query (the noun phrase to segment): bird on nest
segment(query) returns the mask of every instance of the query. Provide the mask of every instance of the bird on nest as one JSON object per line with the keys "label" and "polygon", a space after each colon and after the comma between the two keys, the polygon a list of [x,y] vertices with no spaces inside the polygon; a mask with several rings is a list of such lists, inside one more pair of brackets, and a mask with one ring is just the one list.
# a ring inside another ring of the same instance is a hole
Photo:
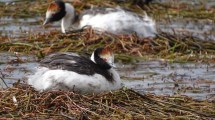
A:
{"label": "bird on nest", "polygon": [[61,29],[62,33],[65,33],[70,30],[70,27],[75,24],[77,24],[78,28],[82,28],[86,26],[89,26],[94,29],[100,31],[104,31],[109,32],[115,34],[134,34],[134,32],[138,36],[142,38],[149,37],[155,37],[157,32],[156,30],[156,26],[155,21],[146,14],[141,16],[131,11],[127,10],[124,9],[120,7],[110,8],[93,7],[93,8],[86,10],[79,14],[76,11],[74,7],[70,3],[66,3],[60,0],[56,0],[56,1],[51,2],[46,12],[46,17],[45,21],[43,25],[57,21],[61,21]]}

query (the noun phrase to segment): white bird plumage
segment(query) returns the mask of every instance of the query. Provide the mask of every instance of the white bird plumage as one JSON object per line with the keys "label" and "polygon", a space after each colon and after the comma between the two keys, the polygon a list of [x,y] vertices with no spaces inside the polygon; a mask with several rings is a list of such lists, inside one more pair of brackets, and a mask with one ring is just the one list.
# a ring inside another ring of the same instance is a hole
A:
{"label": "white bird plumage", "polygon": [[[81,15],[80,13],[78,20],[79,20],[78,24],[79,22],[78,28],[81,28],[85,26],[90,26],[94,29],[101,31],[106,31],[115,34],[131,34],[135,33],[140,37],[155,37],[157,32],[156,30],[156,26],[155,21],[151,18],[145,13],[145,15],[141,16],[133,12],[126,10],[125,10],[120,7],[116,7],[117,8],[94,8],[84,11]],[[62,2],[63,1],[54,1],[56,2],[52,2],[47,11],[48,13],[57,14],[64,9],[66,14],[62,16],[61,27],[62,32],[65,33],[74,22],[75,21],[76,13],[74,8],[71,4]],[[47,20],[51,20],[50,22],[57,21],[55,17],[52,16],[54,15],[47,15],[46,13],[46,20],[45,24],[48,23]],[[56,7],[60,10],[59,11],[53,12],[53,8],[55,11]]]}
{"label": "white bird plumage", "polygon": [[[121,88],[121,82],[120,77],[118,74],[112,67],[108,66],[108,68],[107,69],[102,66],[98,68],[99,62],[95,61],[99,61],[94,58],[99,56],[99,57],[106,60],[107,65],[111,65],[113,64],[113,56],[111,56],[108,51],[104,54],[108,53],[107,55],[102,55],[100,51],[99,54],[94,52],[90,58],[94,60],[88,60],[85,58],[76,54],[64,53],[55,54],[51,55],[46,58],[48,61],[46,64],[51,66],[51,68],[44,66],[39,67],[34,75],[29,76],[28,83],[28,84],[32,85],[35,89],[39,91],[54,90],[59,90],[57,89],[74,91],[83,94],[90,93],[99,93],[105,91],[115,90]],[[103,72],[106,72],[112,77],[111,80],[104,76],[104,74],[100,74]],[[94,71],[91,71],[96,73],[90,74],[86,74],[89,69]],[[68,66],[76,67],[78,68],[74,68],[66,69]],[[109,50],[103,48],[99,50],[102,51],[107,51]],[[78,72],[77,73],[78,69],[82,69],[83,73]],[[57,66],[58,67],[54,69],[52,68],[53,66]],[[102,69],[101,73],[97,73],[101,71],[97,71]],[[51,64],[55,62],[56,64]],[[88,62],[86,63],[81,63],[83,62]],[[58,66],[57,65],[58,64],[62,64]],[[87,68],[88,66],[92,68]],[[95,51],[98,50],[97,48]],[[67,66],[62,66],[65,65]]]}

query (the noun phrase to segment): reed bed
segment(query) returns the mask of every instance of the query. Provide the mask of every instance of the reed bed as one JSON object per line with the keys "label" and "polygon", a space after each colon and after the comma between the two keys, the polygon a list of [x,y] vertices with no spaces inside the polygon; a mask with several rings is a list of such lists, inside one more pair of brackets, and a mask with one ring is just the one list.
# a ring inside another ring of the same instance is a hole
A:
{"label": "reed bed", "polygon": [[186,35],[173,35],[166,33],[162,33],[158,34],[156,38],[150,39],[152,38],[138,38],[135,34],[131,35],[115,35],[108,33],[103,33],[95,31],[90,28],[72,31],[67,34],[62,34],[57,31],[53,31],[49,33],[39,34],[31,34],[24,38],[18,38],[18,40],[12,40],[9,38],[4,38],[4,40],[0,41],[0,50],[4,51],[17,52],[22,52],[26,53],[35,54],[40,58],[41,58],[47,54],[54,52],[64,52],[68,51],[82,53],[91,53],[94,49],[98,47],[105,46],[111,47],[116,54],[118,60],[129,61],[134,61],[139,59],[150,58],[163,58],[178,61],[185,61],[205,60],[205,61],[214,59],[213,53],[215,52],[215,41],[206,41],[200,40],[194,37]]}
{"label": "reed bed", "polygon": [[215,101],[196,101],[188,97],[184,96],[159,96],[151,94],[145,94],[143,95],[138,93],[133,90],[124,88],[120,90],[93,95],[82,95],[75,93],[67,91],[60,91],[38,92],[26,84],[22,84],[18,83],[12,87],[4,90],[0,90],[0,114],[1,118],[26,119],[33,119],[31,118],[40,119],[105,119],[207,119],[211,119],[215,117]]}

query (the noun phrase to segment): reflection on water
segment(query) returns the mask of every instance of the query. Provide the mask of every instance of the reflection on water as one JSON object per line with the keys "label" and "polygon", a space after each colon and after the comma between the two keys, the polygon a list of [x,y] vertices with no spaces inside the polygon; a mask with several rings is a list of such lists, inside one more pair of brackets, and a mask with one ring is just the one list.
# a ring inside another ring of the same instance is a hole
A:
{"label": "reflection on water", "polygon": [[177,19],[173,20],[173,19],[169,21],[167,21],[159,22],[158,25],[161,30],[161,31],[171,33],[177,33],[179,35],[187,35],[196,37],[202,40],[215,40],[215,25],[214,21],[210,20],[200,20],[196,21],[188,19]]}
{"label": "reflection on water", "polygon": [[5,3],[17,1],[18,0],[0,0],[0,2],[5,2]]}
{"label": "reflection on water", "polygon": [[196,99],[205,99],[210,97],[210,95],[215,95],[215,64],[193,63],[172,63],[156,61],[148,61],[146,62],[141,62],[134,65],[123,65],[125,66],[119,68],[120,73],[122,77],[125,81],[125,85],[138,91],[143,93],[145,92],[149,92],[157,94],[163,94],[169,95],[178,94],[191,96],[195,98]]}
{"label": "reflection on water", "polygon": [[[0,77],[4,79],[8,86],[11,86],[13,83],[19,81],[17,80],[21,80],[22,82],[27,79],[27,77],[33,70],[34,72],[35,66],[38,66],[38,63],[35,62],[36,59],[34,57],[30,56],[18,55],[10,53],[0,53]],[[1,79],[0,81],[0,88],[3,87],[5,88],[5,86]]]}
{"label": "reflection on water", "polygon": [[15,37],[19,37],[23,36],[25,37],[29,35],[30,33],[34,33],[45,32],[45,30],[41,24],[39,23],[41,20],[42,19],[38,17],[32,18],[21,18],[5,17],[1,17],[0,20],[0,35],[4,36]]}
{"label": "reflection on water", "polygon": [[[160,95],[171,95],[175,94],[186,95],[190,96],[196,99],[205,99],[210,97],[210,95],[215,95],[215,64],[193,63],[183,63],[185,64],[177,63],[171,63],[160,61],[143,61],[138,63],[130,65],[131,64],[125,64],[117,63],[117,69],[126,87],[134,89],[142,93],[148,93],[146,92],[154,93]],[[0,70],[1,72],[0,77],[3,77],[8,85],[10,86],[18,80],[27,81],[27,76],[34,73],[36,68],[39,64],[35,62],[35,58],[31,56],[21,56],[17,57],[15,54],[0,53]],[[21,61],[23,63],[18,63]]]}
{"label": "reflection on water", "polygon": [[179,5],[183,3],[187,3],[185,4],[189,5],[189,7],[198,8],[204,8],[208,10],[209,9],[215,6],[215,1],[213,0],[153,0],[157,2],[170,3],[168,4],[176,6]]}

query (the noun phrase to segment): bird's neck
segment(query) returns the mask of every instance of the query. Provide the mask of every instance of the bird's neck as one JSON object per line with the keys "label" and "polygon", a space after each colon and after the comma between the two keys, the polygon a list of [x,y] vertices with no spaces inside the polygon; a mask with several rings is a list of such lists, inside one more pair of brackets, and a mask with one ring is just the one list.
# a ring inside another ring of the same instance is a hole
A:
{"label": "bird's neck", "polygon": [[61,22],[61,27],[62,33],[66,33],[66,32],[74,21],[75,21],[75,10],[73,6],[71,4],[67,3],[65,5],[66,10],[66,14],[63,18]]}

